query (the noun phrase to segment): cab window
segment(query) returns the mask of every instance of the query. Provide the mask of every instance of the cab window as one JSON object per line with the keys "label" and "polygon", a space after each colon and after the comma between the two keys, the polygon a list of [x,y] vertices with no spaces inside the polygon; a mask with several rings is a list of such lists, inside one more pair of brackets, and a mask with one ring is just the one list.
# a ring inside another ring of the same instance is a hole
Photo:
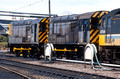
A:
{"label": "cab window", "polygon": [[105,28],[106,26],[106,19],[103,19],[102,26],[102,28]]}
{"label": "cab window", "polygon": [[107,22],[107,27],[111,27],[111,17],[108,17]]}

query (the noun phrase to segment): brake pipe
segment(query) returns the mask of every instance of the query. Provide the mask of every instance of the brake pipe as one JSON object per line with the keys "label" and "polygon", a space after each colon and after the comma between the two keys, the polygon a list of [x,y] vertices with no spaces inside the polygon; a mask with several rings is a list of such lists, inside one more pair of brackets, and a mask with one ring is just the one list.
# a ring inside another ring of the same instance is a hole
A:
{"label": "brake pipe", "polygon": [[97,70],[104,69],[102,70],[107,70],[108,71],[112,69],[105,68],[102,66],[101,65],[98,60],[97,53],[96,55],[97,51],[96,46],[94,44],[90,44],[93,48],[93,52],[98,65],[100,68],[95,68],[93,65],[93,69]]}

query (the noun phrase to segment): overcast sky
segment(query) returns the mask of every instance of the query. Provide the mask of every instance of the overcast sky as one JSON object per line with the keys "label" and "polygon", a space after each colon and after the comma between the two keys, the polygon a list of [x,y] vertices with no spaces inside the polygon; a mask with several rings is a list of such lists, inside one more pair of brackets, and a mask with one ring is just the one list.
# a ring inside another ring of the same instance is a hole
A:
{"label": "overcast sky", "polygon": [[[88,12],[100,10],[110,10],[108,11],[118,8],[120,8],[120,0],[51,0],[51,13],[54,14],[62,15],[71,14],[78,14]],[[43,13],[47,14],[48,12],[48,0],[0,0],[0,11],[9,11],[24,12],[40,13],[45,14]]]}

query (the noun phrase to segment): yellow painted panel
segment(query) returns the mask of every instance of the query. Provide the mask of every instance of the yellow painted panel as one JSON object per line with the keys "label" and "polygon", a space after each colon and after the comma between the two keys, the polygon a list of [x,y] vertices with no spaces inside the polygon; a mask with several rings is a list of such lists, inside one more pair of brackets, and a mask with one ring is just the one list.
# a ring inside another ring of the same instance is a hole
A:
{"label": "yellow painted panel", "polygon": [[9,24],[9,35],[11,35],[11,24]]}
{"label": "yellow painted panel", "polygon": [[112,18],[112,20],[115,20],[120,19],[120,18]]}
{"label": "yellow painted panel", "polygon": [[103,45],[101,46],[105,45],[105,35],[99,35],[99,45]]}

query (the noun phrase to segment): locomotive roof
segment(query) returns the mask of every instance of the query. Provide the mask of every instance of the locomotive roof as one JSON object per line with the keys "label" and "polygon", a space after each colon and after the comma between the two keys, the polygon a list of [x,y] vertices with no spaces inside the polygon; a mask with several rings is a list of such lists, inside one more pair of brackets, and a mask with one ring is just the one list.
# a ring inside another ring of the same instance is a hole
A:
{"label": "locomotive roof", "polygon": [[27,20],[17,21],[11,22],[12,25],[25,25],[34,24],[39,22],[43,19],[42,18],[40,19],[31,19]]}
{"label": "locomotive roof", "polygon": [[88,12],[86,13],[80,14],[78,17],[78,19],[87,19],[91,17],[95,12]]}
{"label": "locomotive roof", "polygon": [[51,22],[59,22],[70,21],[74,21],[78,19],[88,19],[96,12],[86,12],[88,13],[78,14],[68,15],[64,16],[60,16],[52,18],[51,17]]}
{"label": "locomotive roof", "polygon": [[52,23],[53,22],[64,21],[72,21],[77,19],[77,14],[72,14],[74,15],[69,15],[54,17],[56,18],[51,18]]}
{"label": "locomotive roof", "polygon": [[113,15],[113,16],[117,14],[120,14],[120,8],[116,9],[111,11],[111,15]]}
{"label": "locomotive roof", "polygon": [[117,15],[119,15],[120,17],[120,8],[113,10],[107,14],[108,15],[103,16],[103,18],[111,16],[113,17]]}

